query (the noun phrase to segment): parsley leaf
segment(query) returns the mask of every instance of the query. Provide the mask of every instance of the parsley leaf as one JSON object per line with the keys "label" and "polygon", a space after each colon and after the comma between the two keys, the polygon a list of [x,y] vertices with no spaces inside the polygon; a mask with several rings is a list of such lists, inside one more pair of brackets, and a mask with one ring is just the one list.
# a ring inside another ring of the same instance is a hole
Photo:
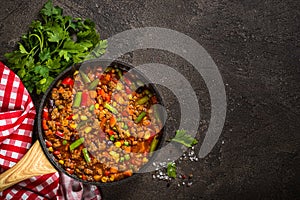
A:
{"label": "parsley leaf", "polygon": [[170,141],[174,141],[182,144],[188,147],[192,147],[194,145],[198,143],[198,141],[194,138],[186,133],[186,130],[177,130],[176,133],[175,137]]}
{"label": "parsley leaf", "polygon": [[48,27],[47,36],[48,34],[48,41],[51,42],[59,42],[61,40],[65,39],[67,37],[67,33],[66,32],[63,28],[63,27],[58,26],[60,25],[54,25],[56,26]]}
{"label": "parsley leaf", "polygon": [[176,178],[177,173],[176,169],[177,170],[176,164],[173,162],[169,162],[167,165],[167,175],[172,178]]}
{"label": "parsley leaf", "polygon": [[42,62],[49,59],[51,57],[50,50],[49,48],[44,48],[39,54],[39,58]]}
{"label": "parsley leaf", "polygon": [[19,47],[20,53],[25,54],[29,54],[25,48],[22,44],[19,44]]}
{"label": "parsley leaf", "polygon": [[63,9],[57,6],[54,6],[51,0],[49,0],[40,11],[41,20],[36,20],[32,21],[29,31],[22,36],[17,50],[5,54],[5,56],[11,69],[19,76],[27,89],[30,93],[34,91],[38,94],[45,92],[56,76],[66,68],[74,64],[98,57],[105,53],[107,46],[106,40],[100,40],[99,34],[95,28],[95,23],[89,19],[73,18],[70,16],[62,16]]}
{"label": "parsley leaf", "polygon": [[45,7],[41,10],[41,14],[45,15],[46,16],[51,17],[53,15],[61,15],[62,13],[62,9],[58,7],[54,7],[52,1],[48,1],[44,6]]}

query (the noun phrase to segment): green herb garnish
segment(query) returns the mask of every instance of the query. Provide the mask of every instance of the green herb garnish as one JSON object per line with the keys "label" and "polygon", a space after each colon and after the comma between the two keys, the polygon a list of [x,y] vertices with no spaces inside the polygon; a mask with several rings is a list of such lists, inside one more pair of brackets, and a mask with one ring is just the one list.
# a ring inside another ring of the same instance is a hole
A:
{"label": "green herb garnish", "polygon": [[194,145],[198,143],[198,141],[194,138],[191,136],[187,134],[185,130],[177,130],[176,133],[175,137],[170,141],[174,141],[182,144],[188,147],[192,147]]}
{"label": "green herb garnish", "polygon": [[177,172],[176,173],[177,168],[175,163],[173,162],[169,162],[167,166],[167,175],[172,178],[176,178]]}
{"label": "green herb garnish", "polygon": [[70,16],[62,16],[63,10],[59,6],[53,6],[52,0],[49,0],[40,11],[41,20],[36,20],[31,23],[29,31],[22,36],[17,50],[5,54],[5,56],[8,60],[9,67],[19,76],[29,92],[33,92],[35,90],[37,94],[44,93],[58,74],[64,70],[67,67],[80,62],[98,57],[105,53],[107,42],[106,40],[100,40],[100,37],[95,28],[95,24],[89,19],[84,20],[80,18],[73,18]]}

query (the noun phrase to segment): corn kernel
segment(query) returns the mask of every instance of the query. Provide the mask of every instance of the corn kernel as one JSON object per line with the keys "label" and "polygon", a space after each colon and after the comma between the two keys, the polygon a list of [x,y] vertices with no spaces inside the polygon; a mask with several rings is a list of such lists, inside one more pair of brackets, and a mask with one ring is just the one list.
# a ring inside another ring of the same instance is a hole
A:
{"label": "corn kernel", "polygon": [[144,164],[145,163],[149,162],[148,161],[148,160],[145,156],[143,159]]}
{"label": "corn kernel", "polygon": [[50,147],[48,148],[49,152],[53,152],[53,147]]}
{"label": "corn kernel", "polygon": [[108,178],[109,177],[103,176],[101,179],[102,182],[107,182]]}
{"label": "corn kernel", "polygon": [[147,140],[149,139],[151,135],[149,131],[147,131],[144,136],[144,139]]}
{"label": "corn kernel", "polygon": [[62,166],[64,163],[64,161],[63,160],[59,160],[59,162]]}
{"label": "corn kernel", "polygon": [[116,101],[115,103],[114,101],[112,105],[114,106],[112,107],[114,107],[118,106],[117,105]]}
{"label": "corn kernel", "polygon": [[92,128],[90,127],[86,127],[84,130],[85,133],[87,133],[91,132]]}
{"label": "corn kernel", "polygon": [[76,129],[77,125],[76,123],[72,123],[71,125],[70,123],[70,127],[73,129]]}
{"label": "corn kernel", "polygon": [[95,105],[95,109],[99,109],[100,106],[97,102]]}
{"label": "corn kernel", "polygon": [[119,142],[115,142],[115,146],[117,147],[121,147],[121,142],[117,141]]}
{"label": "corn kernel", "polygon": [[128,138],[129,137],[131,136],[129,130],[127,130],[126,132],[125,130],[125,134]]}
{"label": "corn kernel", "polygon": [[123,88],[123,87],[122,83],[118,82],[116,86],[117,91],[118,90],[122,90]]}
{"label": "corn kernel", "polygon": [[88,119],[87,116],[84,115],[80,117],[81,120],[86,121]]}
{"label": "corn kernel", "polygon": [[76,114],[72,116],[73,121],[74,120],[78,119],[78,114]]}
{"label": "corn kernel", "polygon": [[79,72],[80,71],[76,70],[73,75],[74,75],[74,76],[78,74]]}
{"label": "corn kernel", "polygon": [[125,154],[124,157],[127,162],[130,158],[130,155],[129,154]]}
{"label": "corn kernel", "polygon": [[110,181],[114,181],[114,176],[110,176],[109,180],[110,178]]}

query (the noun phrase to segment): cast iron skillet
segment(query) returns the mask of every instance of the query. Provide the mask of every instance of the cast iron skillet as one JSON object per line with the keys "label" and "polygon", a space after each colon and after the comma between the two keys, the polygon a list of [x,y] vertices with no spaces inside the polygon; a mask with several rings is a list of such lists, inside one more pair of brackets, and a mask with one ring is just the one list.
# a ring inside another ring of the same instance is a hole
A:
{"label": "cast iron skillet", "polygon": [[[43,96],[38,110],[37,120],[38,128],[38,138],[43,151],[50,162],[57,170],[77,180],[86,184],[101,185],[101,186],[108,185],[120,184],[137,177],[137,173],[136,173],[129,177],[122,179],[118,181],[104,183],[100,182],[96,182],[86,181],[79,178],[77,176],[68,174],[55,160],[54,156],[48,151],[45,142],[43,134],[42,123],[42,117],[43,109],[47,103],[49,99],[53,88],[59,81],[72,74],[81,67],[90,66],[95,67],[100,66],[104,67],[111,66],[117,66],[121,69],[128,71],[135,68],[132,66],[124,62],[119,61],[101,60],[93,60],[95,61],[90,61],[80,64],[69,67],[58,76],[56,78],[52,83]],[[150,90],[157,96],[158,103],[163,106],[163,102],[161,97],[156,87],[152,84],[151,84],[149,80],[141,74],[134,70],[137,77],[145,83],[149,83],[148,85]],[[157,149],[161,147],[164,136],[163,132],[165,131],[163,127],[159,134],[160,135],[158,144]],[[154,158],[155,154],[149,159],[149,160],[140,170],[146,168],[151,162]],[[162,115],[160,115],[162,121],[164,120]]]}

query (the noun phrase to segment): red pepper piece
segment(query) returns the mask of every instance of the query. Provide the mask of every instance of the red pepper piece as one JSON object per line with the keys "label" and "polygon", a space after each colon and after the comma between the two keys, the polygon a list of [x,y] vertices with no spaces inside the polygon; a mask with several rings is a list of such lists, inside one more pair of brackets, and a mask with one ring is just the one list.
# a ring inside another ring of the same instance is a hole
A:
{"label": "red pepper piece", "polygon": [[55,155],[59,155],[60,153],[60,151],[54,151],[53,154]]}
{"label": "red pepper piece", "polygon": [[156,133],[155,132],[151,132],[150,135],[151,135],[147,141],[151,144],[151,143],[156,135]]}
{"label": "red pepper piece", "polygon": [[129,87],[132,83],[129,79],[125,78],[124,79],[125,82]]}
{"label": "red pepper piece", "polygon": [[156,135],[153,135],[149,137],[148,141],[151,145],[151,143],[153,140],[155,136]]}
{"label": "red pepper piece", "polygon": [[88,103],[88,101],[89,95],[87,91],[84,91],[82,94],[81,105],[82,107],[86,107]]}
{"label": "red pepper piece", "polygon": [[114,131],[110,130],[109,129],[109,134],[110,136],[115,134]]}
{"label": "red pepper piece", "polygon": [[55,122],[56,126],[61,126],[61,123],[59,122]]}
{"label": "red pepper piece", "polygon": [[52,143],[50,141],[46,140],[46,145],[47,147],[51,147],[52,145]]}
{"label": "red pepper piece", "polygon": [[153,104],[157,104],[158,102],[156,96],[152,96],[151,99],[151,100]]}
{"label": "red pepper piece", "polygon": [[62,84],[67,85],[73,86],[74,84],[74,80],[72,78],[68,77],[64,79],[63,78]]}
{"label": "red pepper piece", "polygon": [[67,117],[67,120],[71,120],[74,115],[75,114],[71,114],[71,115]]}
{"label": "red pepper piece", "polygon": [[49,117],[49,113],[48,108],[44,108],[43,111],[43,119],[49,120],[50,118]]}
{"label": "red pepper piece", "polygon": [[131,94],[132,92],[130,88],[126,86],[125,87],[125,91],[127,94]]}
{"label": "red pepper piece", "polygon": [[66,169],[66,170],[69,174],[73,174],[74,172],[74,170],[69,168]]}
{"label": "red pepper piece", "polygon": [[111,98],[111,96],[110,95],[106,95],[106,101],[109,102],[110,102]]}
{"label": "red pepper piece", "polygon": [[104,173],[105,176],[109,176],[110,174],[110,173],[107,169]]}
{"label": "red pepper piece", "polygon": [[64,137],[64,133],[59,131],[56,131],[55,134],[60,137],[63,138]]}
{"label": "red pepper piece", "polygon": [[102,89],[100,90],[100,94],[103,98],[104,99],[106,95],[105,91]]}
{"label": "red pepper piece", "polygon": [[132,121],[128,121],[127,125],[129,126],[127,127],[133,127],[134,126],[134,122]]}
{"label": "red pepper piece", "polygon": [[44,131],[49,130],[49,128],[47,124],[47,120],[43,119],[42,122],[42,126]]}

